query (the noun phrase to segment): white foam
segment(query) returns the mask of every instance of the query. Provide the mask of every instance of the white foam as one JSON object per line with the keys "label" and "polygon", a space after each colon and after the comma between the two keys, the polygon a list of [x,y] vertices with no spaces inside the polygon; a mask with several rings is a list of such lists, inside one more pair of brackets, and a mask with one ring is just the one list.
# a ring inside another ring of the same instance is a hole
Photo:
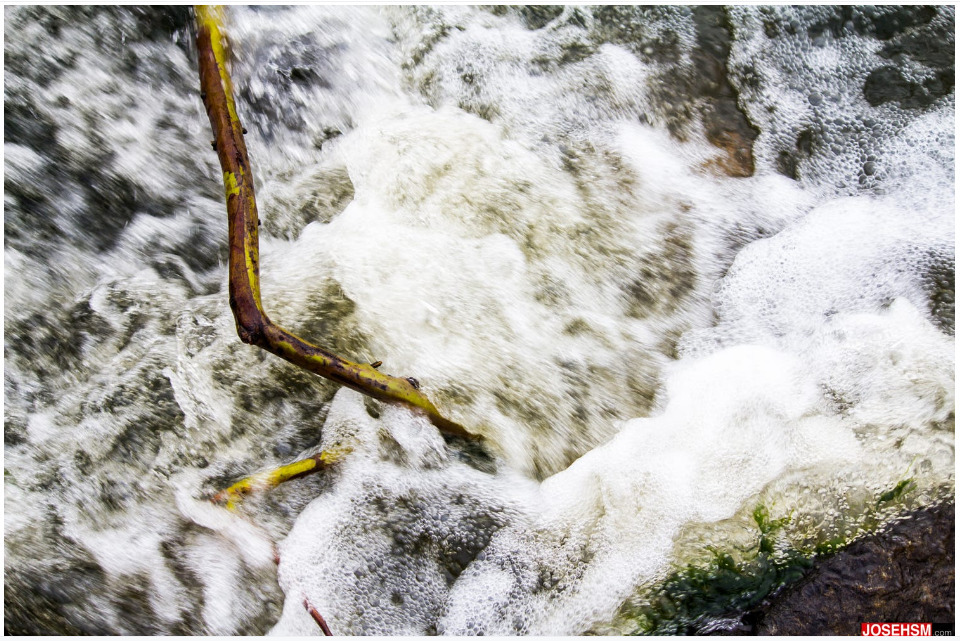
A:
{"label": "white foam", "polygon": [[[608,616],[641,578],[652,574],[668,563],[672,540],[684,523],[717,521],[732,517],[747,499],[785,473],[832,462],[855,464],[862,452],[854,433],[841,422],[829,420],[819,413],[820,392],[797,358],[768,348],[747,346],[727,349],[695,362],[679,364],[666,383],[667,409],[660,417],[632,421],[608,444],[593,450],[567,469],[544,482],[538,491],[520,494],[522,514],[514,516],[450,588],[431,582],[432,608],[402,608],[405,631],[423,633],[442,604],[441,631],[454,634],[483,633],[573,634]],[[446,500],[435,494],[438,488],[457,484],[466,471],[457,465],[444,467],[433,480],[407,474],[387,463],[366,461],[362,472],[349,463],[336,493],[312,503],[281,548],[281,580],[286,593],[300,592],[326,616],[331,625],[349,631],[381,629],[373,623],[356,621],[357,609],[345,606],[344,573],[349,586],[359,544],[369,556],[388,563],[425,563],[423,557],[380,558],[397,523],[381,514],[362,526],[352,522],[370,511],[366,504],[401,488],[420,487],[416,499],[437,510]],[[383,588],[370,593],[367,579],[347,590],[357,599],[386,601],[389,594]],[[472,478],[471,493],[476,498],[503,484],[497,477]],[[347,534],[359,527],[372,529],[362,544]],[[389,508],[414,519],[414,514],[394,499]],[[352,521],[348,527],[336,514]]]}
{"label": "white foam", "polygon": [[[534,634],[575,634],[609,615],[641,577],[652,575],[668,561],[672,540],[684,523],[719,521],[732,516],[746,500],[785,472],[832,461],[856,461],[860,449],[852,433],[813,414],[819,394],[814,386],[802,378],[797,360],[764,347],[731,348],[680,369],[665,382],[669,403],[663,416],[629,422],[613,441],[588,453],[566,470],[542,483],[539,515],[523,548],[498,548],[496,537],[485,560],[476,562],[454,588],[445,625],[446,632],[465,634],[468,622],[490,634],[514,633],[514,615],[524,619],[524,632]],[[490,567],[525,559],[541,573],[546,569],[566,585],[565,591],[539,592],[516,584],[530,577],[514,576],[513,583],[502,579],[498,610],[476,608],[482,592],[492,589],[485,572],[500,572]],[[582,559],[572,565],[569,557]]]}

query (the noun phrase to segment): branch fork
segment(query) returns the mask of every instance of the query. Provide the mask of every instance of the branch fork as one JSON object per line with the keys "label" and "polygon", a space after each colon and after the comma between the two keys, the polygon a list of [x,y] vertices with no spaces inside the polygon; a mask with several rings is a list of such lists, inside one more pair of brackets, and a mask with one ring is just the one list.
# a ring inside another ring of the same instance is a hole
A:
{"label": "branch fork", "polygon": [[237,115],[227,63],[226,41],[221,32],[222,7],[198,5],[195,9],[201,92],[215,138],[213,142],[222,168],[229,225],[229,298],[240,340],[255,345],[307,370],[382,401],[401,404],[425,414],[441,432],[467,438],[478,438],[457,423],[444,417],[429,399],[419,391],[416,379],[390,376],[377,370],[379,363],[365,364],[352,362],[308,342],[273,323],[263,309],[260,293],[258,228],[259,224],[252,174],[243,135],[245,131]]}

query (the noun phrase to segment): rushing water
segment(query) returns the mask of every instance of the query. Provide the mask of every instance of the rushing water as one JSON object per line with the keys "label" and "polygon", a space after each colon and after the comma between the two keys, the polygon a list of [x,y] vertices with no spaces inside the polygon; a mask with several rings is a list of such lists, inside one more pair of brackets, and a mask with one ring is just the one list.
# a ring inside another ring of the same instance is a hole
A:
{"label": "rushing water", "polygon": [[[954,8],[368,7],[229,8],[234,80],[260,197],[263,303],[276,322],[355,361],[382,360],[386,372],[415,377],[443,413],[487,437],[483,451],[442,439],[429,422],[337,387],[238,341],[226,297],[226,223],[219,172],[198,90],[189,14],[184,8],[5,8],[5,409],[5,627],[12,632],[169,633],[319,633],[302,602],[308,598],[336,633],[572,634],[649,631],[660,584],[689,564],[702,568],[712,553],[754,549],[776,562],[844,542],[906,508],[952,494],[954,481]],[[354,448],[336,469],[284,485],[230,513],[203,498],[240,476],[330,447]]]}

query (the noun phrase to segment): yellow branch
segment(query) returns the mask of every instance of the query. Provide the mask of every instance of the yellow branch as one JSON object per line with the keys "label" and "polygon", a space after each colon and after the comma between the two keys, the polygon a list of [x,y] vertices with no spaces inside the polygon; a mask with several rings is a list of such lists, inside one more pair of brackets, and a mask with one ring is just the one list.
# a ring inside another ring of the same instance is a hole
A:
{"label": "yellow branch", "polygon": [[351,451],[350,448],[333,452],[325,451],[311,457],[270,470],[253,474],[237,482],[213,496],[211,500],[215,503],[224,505],[231,510],[235,509],[237,503],[246,495],[269,490],[284,482],[316,472],[340,460]]}
{"label": "yellow branch", "polygon": [[219,6],[197,6],[195,10],[199,65],[202,95],[215,137],[214,141],[223,173],[229,224],[229,273],[230,301],[241,340],[260,347],[303,368],[382,401],[398,403],[424,413],[439,430],[445,433],[470,438],[479,438],[456,423],[444,417],[428,398],[421,393],[416,380],[386,375],[370,365],[351,362],[293,335],[272,322],[263,309],[260,293],[258,235],[259,224],[252,175],[243,136],[245,132],[237,115],[232,84],[227,67],[227,42],[221,31],[223,12]]}

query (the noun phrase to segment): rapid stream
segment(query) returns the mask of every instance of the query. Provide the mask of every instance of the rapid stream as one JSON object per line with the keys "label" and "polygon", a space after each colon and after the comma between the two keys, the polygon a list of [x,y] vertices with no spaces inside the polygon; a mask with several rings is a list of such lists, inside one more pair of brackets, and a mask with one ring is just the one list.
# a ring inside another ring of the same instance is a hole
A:
{"label": "rapid stream", "polygon": [[[303,601],[320,611],[335,634],[601,634],[716,629],[780,583],[788,568],[954,492],[954,7],[466,7],[230,7],[226,13],[238,106],[257,183],[264,307],[276,323],[353,361],[382,361],[385,373],[414,377],[443,414],[485,437],[482,447],[442,438],[429,422],[401,408],[381,405],[240,342],[227,301],[226,220],[221,175],[199,91],[191,14],[186,7],[5,7],[4,266],[4,455],[5,629],[18,634],[320,634]],[[720,554],[768,587],[703,612],[673,608],[667,584],[696,570],[708,579]],[[204,498],[246,475],[324,450],[351,451],[340,464],[225,510]]]}

